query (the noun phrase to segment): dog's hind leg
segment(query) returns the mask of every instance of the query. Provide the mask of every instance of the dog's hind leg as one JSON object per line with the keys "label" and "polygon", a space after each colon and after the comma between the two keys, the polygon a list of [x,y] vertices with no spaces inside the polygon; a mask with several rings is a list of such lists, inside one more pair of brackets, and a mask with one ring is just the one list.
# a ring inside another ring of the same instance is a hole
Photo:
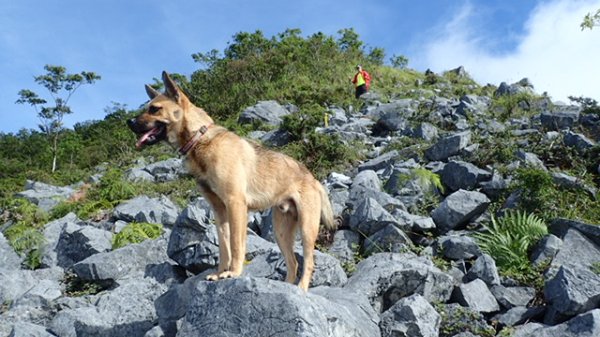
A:
{"label": "dog's hind leg", "polygon": [[282,210],[281,207],[272,207],[272,216],[276,240],[285,260],[287,271],[286,282],[292,283],[296,283],[298,264],[293,249],[297,225],[297,221],[295,216],[289,212],[287,212],[289,209]]}
{"label": "dog's hind leg", "polygon": [[298,210],[298,220],[302,236],[303,250],[303,256],[304,260],[302,276],[299,282],[298,286],[302,289],[306,291],[310,283],[314,267],[314,253],[315,243],[318,235],[320,220],[320,196],[318,191],[307,189],[304,192],[301,198],[301,204]]}

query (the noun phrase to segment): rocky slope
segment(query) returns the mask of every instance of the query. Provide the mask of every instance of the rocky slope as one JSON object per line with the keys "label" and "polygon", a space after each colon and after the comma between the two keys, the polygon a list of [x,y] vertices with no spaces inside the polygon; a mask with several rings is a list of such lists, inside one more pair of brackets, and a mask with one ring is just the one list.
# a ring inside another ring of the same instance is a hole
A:
{"label": "rocky slope", "polygon": [[[499,275],[494,259],[482,252],[471,234],[490,218],[490,205],[510,185],[511,171],[501,173],[491,165],[479,168],[471,155],[480,151],[476,137],[492,137],[508,129],[516,139],[532,134],[577,151],[594,146],[600,139],[600,116],[583,115],[578,107],[550,104],[532,117],[501,122],[490,117],[491,101],[489,97],[468,95],[456,100],[433,95],[380,103],[376,94],[367,94],[365,109],[350,112],[332,106],[330,125],[317,132],[341,134],[343,140],[360,140],[369,146],[369,159],[345,174],[332,172],[325,182],[341,226],[333,235],[332,243],[316,253],[316,267],[309,293],[283,282],[286,266],[274,240],[268,211],[250,214],[247,261],[242,278],[207,283],[203,276],[215,268],[218,256],[217,238],[211,210],[201,197],[180,210],[169,198],[136,197],[117,206],[106,220],[78,219],[73,213],[44,225],[45,246],[40,270],[22,269],[23,258],[17,255],[0,233],[0,336],[399,336],[530,336],[600,336],[600,275],[596,272],[600,257],[600,226],[564,219],[555,219],[549,226],[549,233],[531,254],[531,264],[551,260],[543,281],[543,294]],[[126,224],[133,221],[164,224],[165,232],[160,238],[111,250],[111,238]],[[171,181],[183,175],[179,158],[129,169],[127,180]],[[33,182],[19,195],[48,210],[73,191]],[[418,168],[439,174],[445,191],[439,204],[427,215],[417,213],[432,189],[411,173]],[[277,126],[282,114],[293,113],[293,107],[283,107],[275,102],[263,102],[246,110],[240,120],[252,122],[255,118]],[[553,169],[553,181],[595,196],[596,187]],[[529,165],[545,168],[548,164],[529,151],[524,142],[510,168]],[[285,142],[285,135],[278,129],[271,132],[255,132],[250,135],[270,145]],[[79,296],[71,289],[74,279],[100,286],[101,292]],[[527,80],[512,85],[500,84],[497,95],[511,95],[532,89]],[[423,152],[407,147],[388,151],[391,143],[402,138],[418,139]],[[420,113],[426,107],[426,119]]]}

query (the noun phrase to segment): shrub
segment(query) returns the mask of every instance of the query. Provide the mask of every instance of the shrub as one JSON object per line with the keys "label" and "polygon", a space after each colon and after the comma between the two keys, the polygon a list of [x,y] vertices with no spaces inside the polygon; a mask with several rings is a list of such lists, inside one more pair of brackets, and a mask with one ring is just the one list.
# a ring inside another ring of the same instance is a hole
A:
{"label": "shrub", "polygon": [[156,239],[162,234],[163,230],[162,225],[158,224],[146,223],[137,223],[133,222],[124,227],[120,232],[116,234],[113,238],[112,248],[115,249],[123,247],[129,244],[135,243],[139,243],[148,239]]}
{"label": "shrub", "polygon": [[25,256],[25,260],[24,265],[31,269],[35,269],[39,267],[41,263],[41,257],[42,245],[46,241],[41,230],[43,225],[48,219],[48,214],[35,205],[24,199],[12,199],[4,206],[7,213],[6,220],[14,223],[3,232],[3,233],[14,250],[21,255]]}
{"label": "shrub", "polygon": [[485,231],[474,235],[478,243],[482,250],[494,258],[499,269],[505,272],[520,272],[530,269],[530,264],[528,254],[531,247],[545,235],[547,234],[547,227],[544,221],[540,218],[533,214],[519,211],[508,211],[505,216],[498,218],[492,216],[490,225],[485,227]]}

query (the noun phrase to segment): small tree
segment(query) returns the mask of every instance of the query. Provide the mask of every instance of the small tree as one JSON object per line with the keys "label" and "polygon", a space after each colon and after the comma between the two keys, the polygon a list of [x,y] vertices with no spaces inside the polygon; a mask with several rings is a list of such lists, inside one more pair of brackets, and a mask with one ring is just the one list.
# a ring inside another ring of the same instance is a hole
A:
{"label": "small tree", "polygon": [[399,56],[394,54],[390,59],[390,60],[392,67],[399,69],[405,69],[407,66],[409,61],[407,57],[403,55],[399,55]]}
{"label": "small tree", "polygon": [[68,105],[69,100],[77,89],[84,84],[91,84],[102,77],[92,72],[83,71],[78,74],[68,74],[65,67],[49,65],[45,65],[46,74],[34,77],[35,82],[41,85],[47,89],[52,99],[50,104],[36,93],[28,89],[23,89],[18,92],[20,98],[15,102],[19,104],[28,104],[34,107],[40,121],[39,127],[42,132],[45,133],[51,145],[52,157],[52,172],[55,172],[57,163],[58,145],[59,136],[63,128],[63,119],[66,114],[72,113],[71,109]]}
{"label": "small tree", "polygon": [[583,30],[587,28],[591,30],[593,27],[598,26],[600,25],[600,9],[599,9],[594,13],[590,12],[584,17],[583,21],[580,25],[581,29]]}

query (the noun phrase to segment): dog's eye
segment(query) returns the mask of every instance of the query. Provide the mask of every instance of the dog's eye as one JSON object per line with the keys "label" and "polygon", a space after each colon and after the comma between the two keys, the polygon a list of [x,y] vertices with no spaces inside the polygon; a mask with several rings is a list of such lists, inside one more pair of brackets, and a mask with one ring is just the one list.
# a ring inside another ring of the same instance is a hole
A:
{"label": "dog's eye", "polygon": [[156,106],[151,106],[148,108],[148,112],[151,114],[155,114],[159,112],[161,108],[162,107]]}

